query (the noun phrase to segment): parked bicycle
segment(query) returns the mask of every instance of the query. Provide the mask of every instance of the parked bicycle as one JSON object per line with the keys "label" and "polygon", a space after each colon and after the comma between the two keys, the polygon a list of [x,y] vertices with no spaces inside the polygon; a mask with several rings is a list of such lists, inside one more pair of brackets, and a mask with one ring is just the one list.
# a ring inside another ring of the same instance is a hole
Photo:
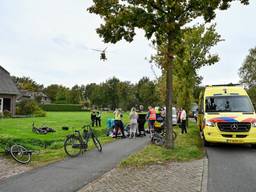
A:
{"label": "parked bicycle", "polygon": [[21,145],[15,144],[13,145],[6,145],[5,149],[5,153],[8,155],[11,155],[13,159],[20,163],[25,164],[29,163],[31,161],[32,151],[27,149],[23,146]]}
{"label": "parked bicycle", "polygon": [[90,125],[86,125],[82,127],[83,130],[82,135],[79,130],[75,130],[73,134],[68,135],[64,143],[64,149],[67,155],[72,156],[70,157],[75,157],[86,151],[88,147],[88,143],[91,137],[93,141],[93,142],[100,153],[102,151],[102,147],[100,142]]}
{"label": "parked bicycle", "polygon": [[[165,142],[166,132],[166,128],[164,122],[163,124],[162,122],[161,127],[160,129],[155,129],[155,130],[151,139],[151,142],[157,145],[163,145]],[[172,138],[175,142],[176,137],[177,139],[177,134],[173,129],[172,134]]]}

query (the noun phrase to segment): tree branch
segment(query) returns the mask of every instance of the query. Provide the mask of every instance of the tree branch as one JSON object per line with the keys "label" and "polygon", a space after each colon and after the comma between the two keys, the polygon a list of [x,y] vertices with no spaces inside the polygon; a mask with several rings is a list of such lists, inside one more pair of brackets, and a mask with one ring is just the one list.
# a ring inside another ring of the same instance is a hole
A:
{"label": "tree branch", "polygon": [[[159,7],[155,4],[154,0],[149,2],[152,7],[162,13],[167,14],[168,14],[168,13]],[[162,1],[161,0],[161,2],[162,2]]]}

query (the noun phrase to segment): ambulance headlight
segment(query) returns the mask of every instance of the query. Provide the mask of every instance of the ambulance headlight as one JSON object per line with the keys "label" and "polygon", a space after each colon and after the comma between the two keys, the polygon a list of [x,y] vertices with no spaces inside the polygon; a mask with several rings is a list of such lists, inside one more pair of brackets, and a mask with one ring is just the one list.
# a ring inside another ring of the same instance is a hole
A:
{"label": "ambulance headlight", "polygon": [[210,121],[207,121],[205,122],[206,126],[213,127],[216,125],[214,123]]}

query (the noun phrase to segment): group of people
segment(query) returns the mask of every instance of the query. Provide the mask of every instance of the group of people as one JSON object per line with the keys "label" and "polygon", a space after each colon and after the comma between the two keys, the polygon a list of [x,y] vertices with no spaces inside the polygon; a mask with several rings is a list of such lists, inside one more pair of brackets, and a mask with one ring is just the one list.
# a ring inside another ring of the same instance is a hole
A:
{"label": "group of people", "polygon": [[[147,112],[143,111],[143,107],[140,106],[138,110],[134,107],[132,107],[130,112],[129,115],[129,123],[127,127],[128,127],[127,131],[130,138],[134,138],[137,136],[145,136],[145,130],[144,125],[147,121],[148,126],[148,130],[150,134],[150,137],[152,137],[155,130],[155,125],[156,121],[164,123],[165,118],[166,114],[166,108],[155,107],[149,106]],[[117,138],[117,137],[119,133],[121,134],[121,138],[125,138],[126,137],[125,133],[125,128],[122,118],[123,120],[123,114],[121,109],[116,109],[113,114],[114,114],[114,119],[112,124],[111,121],[107,121],[108,127],[113,127],[112,134],[113,132],[113,138]],[[177,116],[177,124],[178,122],[180,129],[181,127],[181,133],[187,133],[187,122],[186,124],[187,116],[186,111],[182,108],[181,107],[178,111]],[[91,117],[92,127],[97,126],[101,126],[101,113],[98,111],[93,110],[91,114]],[[109,133],[106,134],[109,135]]]}
{"label": "group of people", "polygon": [[93,128],[95,125],[101,127],[101,112],[100,111],[92,110],[91,115],[91,124]]}
{"label": "group of people", "polygon": [[[153,132],[155,127],[155,122],[157,119],[157,115],[158,111],[161,115],[163,120],[165,117],[165,110],[164,108],[160,110],[160,108],[158,109],[153,108],[155,107],[150,106],[148,107],[148,111],[147,113],[143,113],[143,109],[141,106],[138,111],[135,107],[132,107],[132,108],[129,114],[129,136],[130,138],[134,138],[137,136],[135,135],[142,136],[146,136],[144,126],[145,122],[148,122],[148,127],[150,134],[151,138],[153,136]],[[121,130],[122,138],[126,137],[125,136],[123,123],[121,119],[122,118],[122,114],[120,109],[116,109],[114,113],[115,117],[115,124],[114,122],[115,128],[115,136],[113,137],[117,137],[118,131]]]}
{"label": "group of people", "polygon": [[[130,132],[128,134],[130,138],[134,138],[137,136],[143,136],[147,135],[145,133],[144,125],[146,121],[139,117],[139,115],[135,107],[132,107],[132,108],[129,114],[129,123],[127,127],[129,129],[126,131]],[[119,131],[120,130],[122,136],[120,137],[125,138],[125,136],[126,138],[124,129],[125,129],[122,119],[123,116],[122,113],[121,109],[116,109],[114,112],[114,138],[117,138]]]}

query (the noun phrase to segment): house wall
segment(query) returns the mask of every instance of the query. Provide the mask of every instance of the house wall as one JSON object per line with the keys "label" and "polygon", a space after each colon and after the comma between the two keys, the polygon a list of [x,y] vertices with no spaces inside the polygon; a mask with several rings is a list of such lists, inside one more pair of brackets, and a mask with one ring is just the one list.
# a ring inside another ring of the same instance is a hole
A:
{"label": "house wall", "polygon": [[10,110],[11,114],[14,116],[16,112],[16,96],[12,95],[6,95],[0,94],[0,98],[7,98],[11,99]]}

